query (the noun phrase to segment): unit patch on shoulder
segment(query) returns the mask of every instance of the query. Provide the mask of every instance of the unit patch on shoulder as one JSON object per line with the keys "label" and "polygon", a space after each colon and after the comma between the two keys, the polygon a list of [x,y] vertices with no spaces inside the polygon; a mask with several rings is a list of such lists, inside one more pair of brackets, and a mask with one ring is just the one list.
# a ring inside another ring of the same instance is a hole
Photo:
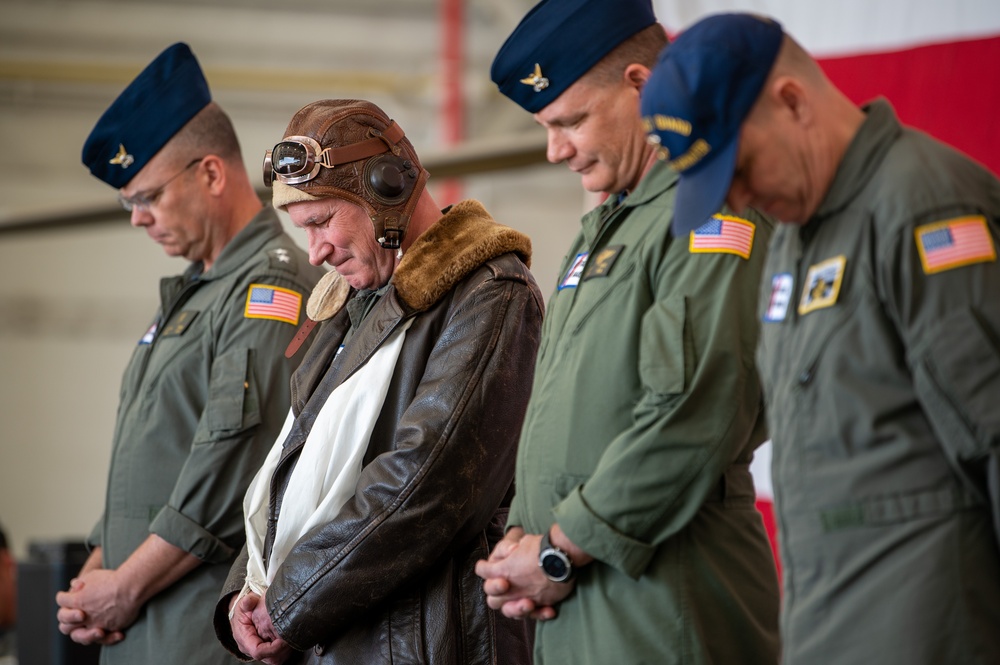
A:
{"label": "unit patch on shoulder", "polygon": [[747,220],[733,216],[716,214],[704,224],[690,233],[690,244],[689,248],[691,253],[728,253],[738,255],[745,259],[750,258],[755,230],[755,225]]}
{"label": "unit patch on shoulder", "polygon": [[772,323],[779,322],[785,319],[793,291],[794,279],[792,274],[788,273],[780,273],[772,276],[770,297],[762,321]]}
{"label": "unit patch on shoulder", "polygon": [[967,216],[919,226],[915,230],[915,240],[925,274],[932,274],[975,263],[996,261],[996,253],[992,237],[984,216]]}
{"label": "unit patch on shoulder", "polygon": [[593,258],[587,262],[586,268],[581,279],[584,281],[592,278],[608,276],[614,263],[624,248],[624,245],[615,245],[606,247],[597,252]]}
{"label": "unit patch on shoulder", "polygon": [[296,291],[266,284],[250,284],[248,291],[245,308],[245,318],[268,319],[282,321],[294,325],[298,325],[303,297]]}
{"label": "unit patch on shoulder", "polygon": [[802,294],[798,308],[798,314],[804,314],[816,310],[829,307],[835,304],[838,298],[846,266],[846,258],[843,254],[810,266],[806,277]]}
{"label": "unit patch on shoulder", "polygon": [[587,262],[588,255],[587,251],[577,254],[569,269],[564,277],[558,285],[557,290],[561,291],[566,288],[576,288],[580,281],[582,274]]}

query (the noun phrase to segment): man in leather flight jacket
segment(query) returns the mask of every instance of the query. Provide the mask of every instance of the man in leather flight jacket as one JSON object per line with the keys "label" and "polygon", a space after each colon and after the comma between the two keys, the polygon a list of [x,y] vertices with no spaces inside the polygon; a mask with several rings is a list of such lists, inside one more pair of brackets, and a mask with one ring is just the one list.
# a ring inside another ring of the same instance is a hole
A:
{"label": "man in leather flight jacket", "polygon": [[311,263],[334,266],[310,297],[307,313],[319,325],[312,347],[292,380],[292,408],[284,429],[247,496],[248,547],[232,569],[215,612],[218,637],[233,653],[271,663],[530,663],[532,627],[491,613],[473,567],[501,537],[511,496],[516,444],[529,392],[542,315],[542,299],[528,268],[530,241],[526,236],[496,223],[477,201],[462,201],[442,213],[423,186],[427,176],[403,131],[372,103],[354,100],[328,100],[307,105],[293,117],[284,137],[265,160],[265,179],[274,182],[274,206],[286,209],[308,238]]}

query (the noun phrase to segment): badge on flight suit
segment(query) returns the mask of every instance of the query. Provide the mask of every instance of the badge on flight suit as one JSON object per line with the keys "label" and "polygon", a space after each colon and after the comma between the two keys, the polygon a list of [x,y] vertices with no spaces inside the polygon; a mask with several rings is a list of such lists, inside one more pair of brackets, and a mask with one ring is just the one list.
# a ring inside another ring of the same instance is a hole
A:
{"label": "badge on flight suit", "polygon": [[838,298],[844,274],[847,259],[843,254],[826,260],[809,267],[798,309],[800,315],[831,306],[835,304]]}
{"label": "badge on flight suit", "polygon": [[181,336],[186,331],[199,312],[194,310],[186,310],[178,313],[171,319],[163,329],[161,337]]}
{"label": "badge on flight suit", "polygon": [[566,288],[577,288],[587,262],[588,255],[587,251],[577,254],[569,269],[564,277],[558,285],[557,290],[561,291]]}
{"label": "badge on flight suit", "polygon": [[771,294],[769,299],[767,308],[764,314],[763,321],[771,323],[779,322],[784,320],[786,316],[788,307],[792,296],[794,281],[793,275],[789,273],[780,273],[772,276],[771,285]]}
{"label": "badge on flight suit", "polygon": [[582,281],[594,278],[608,276],[614,263],[624,248],[624,245],[609,246],[597,252],[587,263],[582,276]]}
{"label": "badge on flight suit", "polygon": [[150,327],[142,337],[139,342],[139,345],[146,345],[151,344],[155,336],[156,331],[159,324],[159,319],[157,318],[151,325]]}

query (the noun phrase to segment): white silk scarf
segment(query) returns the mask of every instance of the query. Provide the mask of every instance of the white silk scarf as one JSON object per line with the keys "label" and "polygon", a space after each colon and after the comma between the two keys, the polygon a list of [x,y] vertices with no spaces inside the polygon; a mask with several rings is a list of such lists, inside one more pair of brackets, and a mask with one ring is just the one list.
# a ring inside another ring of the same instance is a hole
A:
{"label": "white silk scarf", "polygon": [[249,592],[262,595],[274,578],[275,573],[299,539],[311,529],[334,519],[344,504],[353,496],[373,429],[383,405],[407,330],[412,323],[411,319],[401,325],[367,362],[333,391],[322,407],[307,437],[284,493],[271,552],[265,569],[263,558],[263,543],[266,535],[271,478],[281,457],[283,445],[292,428],[295,418],[290,410],[282,429],[261,467],[249,486],[243,501],[248,554],[246,581],[233,607]]}

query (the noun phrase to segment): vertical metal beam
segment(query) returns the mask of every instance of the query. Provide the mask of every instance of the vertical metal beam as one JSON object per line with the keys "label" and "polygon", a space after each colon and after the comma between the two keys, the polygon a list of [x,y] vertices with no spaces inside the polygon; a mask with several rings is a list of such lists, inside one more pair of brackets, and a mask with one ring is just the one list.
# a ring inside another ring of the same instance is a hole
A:
{"label": "vertical metal beam", "polygon": [[[440,11],[442,38],[441,67],[442,93],[442,134],[444,146],[453,146],[464,140],[465,110],[464,87],[464,0],[440,0]],[[462,197],[462,186],[458,180],[451,178],[441,182],[438,189],[439,204],[446,205],[459,201]]]}

